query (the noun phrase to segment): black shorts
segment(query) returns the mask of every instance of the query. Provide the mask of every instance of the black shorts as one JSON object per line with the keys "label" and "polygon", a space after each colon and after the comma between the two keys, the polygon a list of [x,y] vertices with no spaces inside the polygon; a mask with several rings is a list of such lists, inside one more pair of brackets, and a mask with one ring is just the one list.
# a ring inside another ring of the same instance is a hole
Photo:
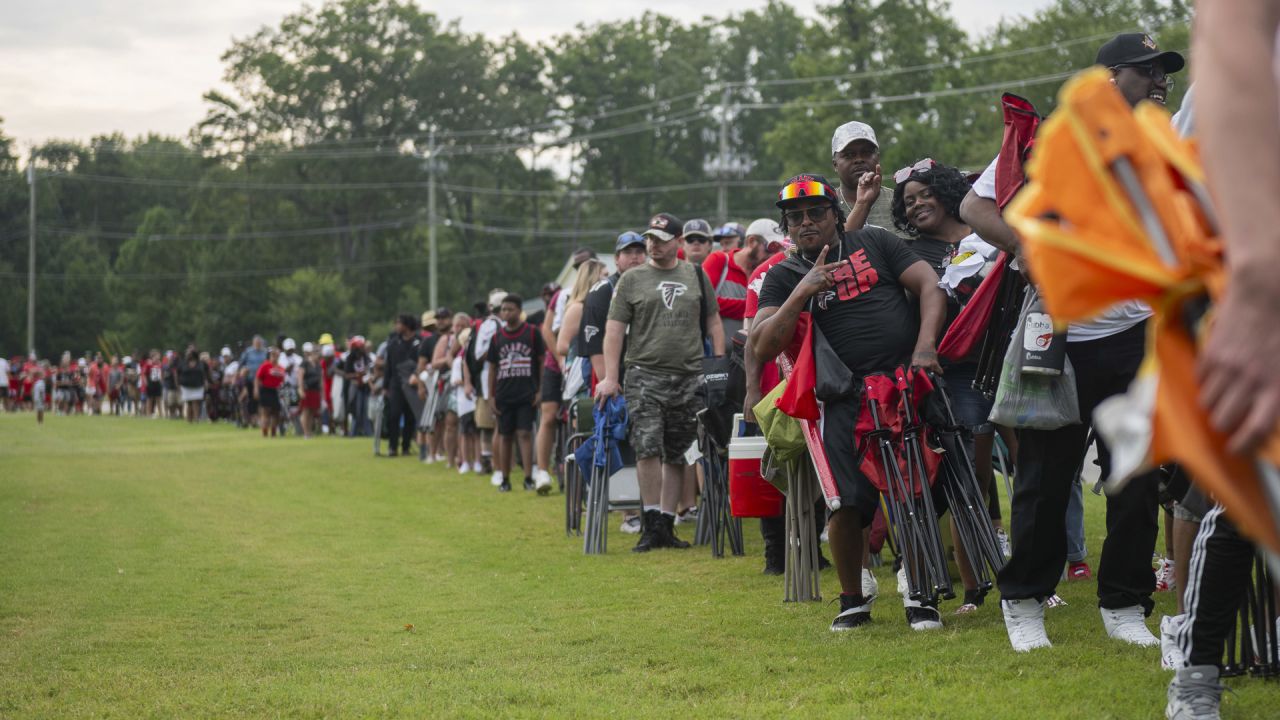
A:
{"label": "black shorts", "polygon": [[540,396],[541,402],[546,403],[554,402],[558,404],[562,402],[563,382],[563,374],[558,370],[544,365],[542,374]]}
{"label": "black shorts", "polygon": [[147,383],[147,388],[146,393],[147,397],[152,399],[161,397],[163,390],[163,386],[161,382],[156,382],[152,381]]}
{"label": "black shorts", "polygon": [[474,435],[478,433],[478,428],[475,422],[475,412],[469,412],[459,416],[459,432],[464,435]]}
{"label": "black shorts", "polygon": [[879,492],[871,482],[860,470],[855,434],[856,419],[861,406],[859,397],[825,403],[823,411],[823,445],[841,498],[842,508],[855,510],[860,515],[863,527],[871,526],[879,501]]}
{"label": "black shorts", "polygon": [[528,401],[513,403],[505,403],[498,401],[497,406],[499,413],[497,420],[497,430],[500,435],[508,436],[513,434],[517,431],[532,431],[535,415],[535,407]]}
{"label": "black shorts", "polygon": [[273,412],[279,412],[280,408],[280,398],[278,389],[262,387],[259,392],[259,398],[258,403],[260,408],[266,411]]}

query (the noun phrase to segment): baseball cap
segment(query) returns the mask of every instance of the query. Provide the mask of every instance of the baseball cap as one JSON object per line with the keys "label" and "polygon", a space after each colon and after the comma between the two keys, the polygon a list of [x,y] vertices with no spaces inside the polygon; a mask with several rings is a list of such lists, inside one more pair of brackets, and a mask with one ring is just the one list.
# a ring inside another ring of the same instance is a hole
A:
{"label": "baseball cap", "polygon": [[681,235],[685,237],[696,236],[700,236],[710,238],[712,237],[712,228],[706,220],[702,219],[693,219],[684,223]]}
{"label": "baseball cap", "polygon": [[823,176],[814,174],[801,174],[788,179],[778,193],[778,200],[775,204],[780,208],[784,208],[788,203],[802,198],[817,197],[825,198],[835,206],[839,203],[838,197],[832,185]]}
{"label": "baseball cap", "polygon": [[444,319],[451,318],[453,314],[452,310],[446,306],[441,306],[435,309],[434,313],[437,319]]}
{"label": "baseball cap", "polygon": [[307,341],[303,343],[302,352],[307,353],[314,352],[315,346],[311,341]]}
{"label": "baseball cap", "polygon": [[764,239],[766,244],[766,248],[776,245],[780,246],[784,244],[785,238],[776,220],[765,218],[761,218],[752,222],[746,231],[746,237],[758,236]]}
{"label": "baseball cap", "polygon": [[1185,68],[1185,60],[1181,54],[1171,51],[1161,52],[1153,38],[1145,33],[1124,33],[1113,38],[1099,48],[1096,58],[1096,64],[1108,67],[1130,64],[1142,64],[1151,61],[1158,61],[1167,73],[1177,72]]}
{"label": "baseball cap", "polygon": [[616,240],[615,253],[620,252],[627,248],[635,245],[644,246],[644,238],[638,233],[631,231],[627,231],[620,234]]}
{"label": "baseball cap", "polygon": [[659,213],[651,218],[647,228],[642,235],[646,237],[652,236],[664,242],[672,240],[680,236],[683,224],[679,219],[668,213]]}
{"label": "baseball cap", "polygon": [[488,296],[488,304],[490,308],[498,308],[508,293],[504,290],[500,289],[493,289]]}
{"label": "baseball cap", "polygon": [[366,343],[366,339],[361,335],[354,335],[350,340],[348,344],[351,347],[363,347]]}
{"label": "baseball cap", "polygon": [[715,229],[713,236],[715,238],[720,238],[733,236],[740,237],[744,237],[744,231],[742,225],[736,222],[729,222]]}
{"label": "baseball cap", "polygon": [[853,142],[857,140],[866,140],[878,148],[878,143],[874,129],[870,125],[857,121],[852,121],[839,126],[832,135],[831,150],[833,157]]}
{"label": "baseball cap", "polygon": [[282,344],[282,349],[287,351],[296,349],[296,343],[294,339],[290,338],[286,338]]}
{"label": "baseball cap", "polygon": [[333,336],[327,332],[322,334],[319,338],[318,342],[320,345],[333,344],[334,342]]}
{"label": "baseball cap", "polygon": [[228,357],[232,356],[232,352],[230,348],[225,345],[220,351],[220,357]]}

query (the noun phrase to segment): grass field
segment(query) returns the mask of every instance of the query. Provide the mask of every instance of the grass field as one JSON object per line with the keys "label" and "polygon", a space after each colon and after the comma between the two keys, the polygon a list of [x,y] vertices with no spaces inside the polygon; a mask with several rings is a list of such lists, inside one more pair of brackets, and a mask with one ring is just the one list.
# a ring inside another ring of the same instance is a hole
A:
{"label": "grass field", "polygon": [[[748,521],[748,557],[714,560],[705,548],[635,555],[614,521],[608,557],[587,557],[562,531],[562,498],[495,493],[484,478],[458,475],[408,459],[373,458],[364,440],[269,440],[233,428],[133,419],[48,417],[41,428],[30,414],[0,418],[0,718],[279,717],[518,717],[1161,718],[1168,675],[1158,669],[1158,654],[1104,638],[1091,582],[1062,584],[1069,606],[1049,611],[1048,629],[1056,647],[1025,656],[1010,651],[996,601],[969,617],[948,617],[945,631],[912,634],[892,592],[880,598],[871,628],[841,636],[827,631],[835,604],[783,604],[781,579],[762,576],[758,527]],[[1246,678],[1223,700],[1226,718],[1277,717],[1280,685]],[[1102,501],[1086,494],[1090,550],[1100,548]],[[838,593],[832,571],[822,578],[828,601]],[[1163,593],[1156,615],[1171,611],[1173,596]],[[887,569],[879,571],[882,588],[894,587]]]}

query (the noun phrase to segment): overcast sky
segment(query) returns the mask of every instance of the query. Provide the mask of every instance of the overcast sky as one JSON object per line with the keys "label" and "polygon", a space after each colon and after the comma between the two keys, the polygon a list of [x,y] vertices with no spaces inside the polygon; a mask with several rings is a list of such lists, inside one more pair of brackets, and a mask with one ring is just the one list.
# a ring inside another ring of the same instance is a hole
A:
{"label": "overcast sky", "polygon": [[[96,134],[118,131],[132,137],[152,131],[183,136],[204,114],[200,95],[219,84],[223,70],[219,58],[234,38],[243,37],[303,7],[302,0],[18,0],[3,0],[5,22],[0,25],[0,111],[5,133],[18,140],[21,150],[48,138],[86,139]],[[647,9],[692,21],[703,15],[723,16],[752,6],[739,0],[616,0],[589,4],[576,0],[495,0],[459,10],[459,3],[420,0],[418,5],[447,19],[460,15],[464,30],[500,36],[514,31],[534,41],[571,30],[577,24],[637,16]],[[1049,0],[952,0],[952,9],[962,28],[974,34],[988,29],[1003,16],[1023,15],[1047,4]],[[794,0],[803,12],[812,13],[816,0]]]}

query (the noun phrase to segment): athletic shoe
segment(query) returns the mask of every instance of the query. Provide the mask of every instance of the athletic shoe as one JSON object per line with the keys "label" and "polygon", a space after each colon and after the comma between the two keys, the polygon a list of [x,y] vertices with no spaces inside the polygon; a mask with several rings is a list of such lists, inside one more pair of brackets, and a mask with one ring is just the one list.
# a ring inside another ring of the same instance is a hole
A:
{"label": "athletic shoe", "polygon": [[821,543],[828,543],[828,531],[825,525],[820,535],[819,539]]}
{"label": "athletic shoe", "polygon": [[909,589],[906,570],[905,567],[901,567],[897,572],[897,590],[898,594],[905,597],[908,593]]}
{"label": "athletic shoe", "polygon": [[878,594],[878,581],[874,574],[868,568],[863,568],[862,573],[862,593],[865,598],[868,605],[872,604]]}
{"label": "athletic shoe", "polygon": [[1169,720],[1220,720],[1219,708],[1223,687],[1219,681],[1219,670],[1216,666],[1202,665],[1182,668],[1178,669],[1168,687],[1165,717]]}
{"label": "athletic shoe", "polygon": [[1172,560],[1161,558],[1156,568],[1154,568],[1156,576],[1156,585],[1155,589],[1158,593],[1172,590],[1176,588],[1176,582],[1174,572],[1174,564]]}
{"label": "athletic shoe", "polygon": [[548,495],[552,487],[552,479],[549,473],[543,469],[539,469],[534,472],[534,479],[535,489],[539,495],[545,496]]}
{"label": "athletic shoe", "polygon": [[923,604],[918,601],[907,599],[904,604],[906,619],[912,629],[918,631],[942,629],[941,615],[937,609]]}
{"label": "athletic shoe", "polygon": [[1001,552],[1006,559],[1012,558],[1012,550],[1010,541],[1008,536],[1003,528],[998,528],[996,531],[997,539]]}
{"label": "athletic shoe", "polygon": [[641,521],[639,515],[631,515],[633,516],[626,517],[621,524],[619,530],[624,533],[629,534],[639,534],[641,531]]}
{"label": "athletic shoe", "polygon": [[1007,632],[1012,648],[1018,652],[1028,652],[1034,649],[1051,647],[1052,646],[1045,632],[1044,623],[1045,604],[1032,598],[1013,600],[1002,600],[1001,604]]}
{"label": "athletic shoe", "polygon": [[388,453],[387,457],[394,458],[398,456],[398,452],[394,449],[390,449]]}
{"label": "athletic shoe", "polygon": [[508,479],[503,478],[498,486],[498,491],[501,493],[507,493],[511,491],[512,487]]}
{"label": "athletic shoe", "polygon": [[535,483],[533,479],[529,477],[526,477],[523,482],[523,489],[526,491],[532,491],[535,487]]}
{"label": "athletic shoe", "polygon": [[1187,619],[1187,615],[1163,616],[1160,626],[1161,666],[1163,670],[1177,670],[1185,665],[1185,657],[1177,641],[1176,635]]}
{"label": "athletic shoe", "polygon": [[1151,633],[1145,624],[1145,614],[1142,606],[1131,606],[1124,608],[1116,609],[1100,608],[1105,629],[1109,637],[1128,643],[1144,647],[1160,645],[1160,640]]}
{"label": "athletic shoe", "polygon": [[468,462],[463,462],[458,468],[458,472],[461,476],[467,474],[473,470]]}
{"label": "athletic shoe", "polygon": [[676,524],[696,523],[698,518],[699,511],[697,506],[692,506],[694,507],[687,508],[684,512],[677,515],[675,521]]}
{"label": "athletic shoe", "polygon": [[493,471],[490,482],[492,486],[497,487],[504,483],[504,479],[501,471]]}
{"label": "athletic shoe", "polygon": [[832,622],[830,629],[834,632],[848,631],[871,622],[871,604],[861,596],[852,596],[841,594],[840,599],[841,611]]}
{"label": "athletic shoe", "polygon": [[1069,604],[1056,593],[1047,598],[1045,602],[1045,607],[1048,608],[1064,607]]}
{"label": "athletic shoe", "polygon": [[481,465],[483,469],[482,474],[492,473],[494,470],[492,463],[492,456],[488,455],[481,455]]}
{"label": "athletic shoe", "polygon": [[965,603],[957,608],[954,614],[959,615],[964,615],[971,614],[979,610],[979,606],[973,603]]}
{"label": "athletic shoe", "polygon": [[1069,581],[1077,581],[1090,579],[1092,575],[1091,569],[1087,562],[1083,561],[1077,562],[1070,562],[1067,569],[1066,578]]}

